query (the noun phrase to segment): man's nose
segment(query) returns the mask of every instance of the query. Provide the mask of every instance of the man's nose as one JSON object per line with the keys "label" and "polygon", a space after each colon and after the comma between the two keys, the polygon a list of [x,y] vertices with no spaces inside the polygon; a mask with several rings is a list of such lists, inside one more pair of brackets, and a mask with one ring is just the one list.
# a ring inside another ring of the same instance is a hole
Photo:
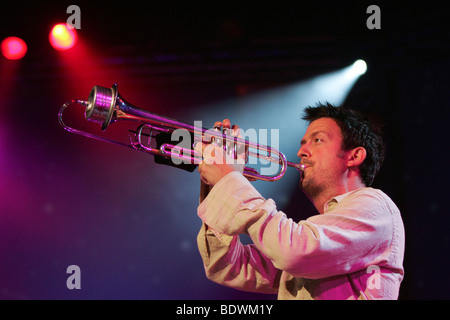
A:
{"label": "man's nose", "polygon": [[309,147],[308,149],[307,142],[300,147],[300,148],[297,153],[297,156],[300,158],[305,158],[310,157]]}

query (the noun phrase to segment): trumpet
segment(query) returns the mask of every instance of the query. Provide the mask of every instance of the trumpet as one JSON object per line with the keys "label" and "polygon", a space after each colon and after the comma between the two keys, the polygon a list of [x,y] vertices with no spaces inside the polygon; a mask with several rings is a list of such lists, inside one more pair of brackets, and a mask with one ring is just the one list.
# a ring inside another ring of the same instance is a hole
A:
{"label": "trumpet", "polygon": [[[123,146],[153,155],[156,163],[171,165],[192,172],[202,160],[202,154],[196,151],[192,145],[173,144],[173,136],[176,131],[189,134],[194,141],[208,144],[212,143],[223,148],[230,155],[236,156],[237,150],[245,150],[245,166],[243,174],[249,179],[267,181],[277,181],[284,176],[288,167],[292,167],[301,172],[304,170],[304,165],[287,161],[285,155],[276,149],[238,137],[230,135],[228,130],[221,130],[217,127],[212,130],[182,122],[147,111],[131,104],[122,98],[118,91],[118,87],[116,83],[110,88],[98,86],[93,87],[87,100],[71,100],[65,103],[60,109],[58,116],[59,123],[66,131],[101,141]],[[129,139],[127,143],[87,131],[74,128],[65,124],[63,120],[64,111],[71,105],[78,105],[85,108],[85,120],[100,124],[103,132],[112,124],[120,120],[126,120],[135,124],[136,130],[129,130]],[[278,170],[273,174],[269,175],[261,173],[247,164],[251,158],[261,159],[267,163],[271,162],[278,165]]]}

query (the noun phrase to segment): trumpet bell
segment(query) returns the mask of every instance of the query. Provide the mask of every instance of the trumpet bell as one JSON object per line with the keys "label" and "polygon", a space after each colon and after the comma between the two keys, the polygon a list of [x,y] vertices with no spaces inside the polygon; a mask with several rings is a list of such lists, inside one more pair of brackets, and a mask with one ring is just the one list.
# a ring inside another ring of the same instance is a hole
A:
{"label": "trumpet bell", "polygon": [[87,120],[102,124],[102,130],[105,130],[112,121],[118,95],[117,84],[114,84],[111,88],[107,88],[98,86],[94,86],[91,91],[87,103],[88,103],[85,112],[85,116]]}

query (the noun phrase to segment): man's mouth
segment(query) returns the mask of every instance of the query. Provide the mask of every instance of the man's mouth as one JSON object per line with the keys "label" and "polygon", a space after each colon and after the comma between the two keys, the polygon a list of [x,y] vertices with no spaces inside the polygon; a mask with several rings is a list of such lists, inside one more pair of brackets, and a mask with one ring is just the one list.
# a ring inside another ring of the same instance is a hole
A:
{"label": "man's mouth", "polygon": [[302,181],[305,177],[305,173],[306,169],[312,166],[312,163],[308,162],[302,162],[301,165],[302,169],[301,170],[301,179]]}
{"label": "man's mouth", "polygon": [[307,165],[303,164],[301,166],[301,172],[300,170],[301,176],[301,180],[302,182],[305,177],[305,171],[308,167]]}
{"label": "man's mouth", "polygon": [[308,168],[312,166],[312,163],[308,162],[301,162],[302,172],[303,172]]}

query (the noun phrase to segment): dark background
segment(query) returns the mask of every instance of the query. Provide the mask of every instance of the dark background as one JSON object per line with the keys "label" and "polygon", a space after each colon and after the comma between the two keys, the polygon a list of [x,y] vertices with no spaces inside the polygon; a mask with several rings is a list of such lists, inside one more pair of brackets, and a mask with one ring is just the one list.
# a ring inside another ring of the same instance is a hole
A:
{"label": "dark background", "polygon": [[[116,2],[89,1],[32,3],[16,1],[0,6],[0,38],[19,36],[28,43],[28,54],[19,62],[0,58],[0,299],[273,299],[277,297],[241,292],[216,285],[205,278],[201,260],[196,247],[196,235],[201,223],[196,214],[199,185],[198,174],[155,164],[151,156],[67,133],[58,125],[57,114],[62,104],[71,99],[85,99],[93,85],[109,87],[116,82],[123,97],[135,105],[186,122],[207,119],[221,120],[228,112],[214,105],[222,100],[239,99],[338,70],[361,58],[368,63],[368,71],[355,84],[344,102],[367,113],[383,125],[388,154],[374,185],[387,193],[401,209],[406,231],[405,274],[399,299],[449,299],[448,210],[444,202],[448,193],[448,93],[449,49],[448,8],[439,2],[385,2],[381,1],[287,2],[256,3],[252,5],[239,3]],[[257,183],[265,196],[274,198],[282,210],[295,219],[304,219],[315,212],[296,185],[297,175],[289,172],[292,178],[271,184]],[[66,7],[76,3],[81,9],[81,26],[78,45],[68,52],[57,52],[48,44],[48,34],[52,26],[67,19]],[[68,290],[66,268],[73,263],[81,268],[81,290]],[[372,4],[380,5],[381,30],[368,30],[366,8]],[[302,104],[294,115],[280,107],[275,115],[280,121],[301,115]],[[254,107],[251,111],[268,127],[275,119]],[[295,156],[301,136],[295,133],[292,148]],[[74,116],[75,125],[83,125],[83,115]],[[281,132],[281,138],[289,136],[289,129]],[[280,193],[287,186],[292,193]]]}

